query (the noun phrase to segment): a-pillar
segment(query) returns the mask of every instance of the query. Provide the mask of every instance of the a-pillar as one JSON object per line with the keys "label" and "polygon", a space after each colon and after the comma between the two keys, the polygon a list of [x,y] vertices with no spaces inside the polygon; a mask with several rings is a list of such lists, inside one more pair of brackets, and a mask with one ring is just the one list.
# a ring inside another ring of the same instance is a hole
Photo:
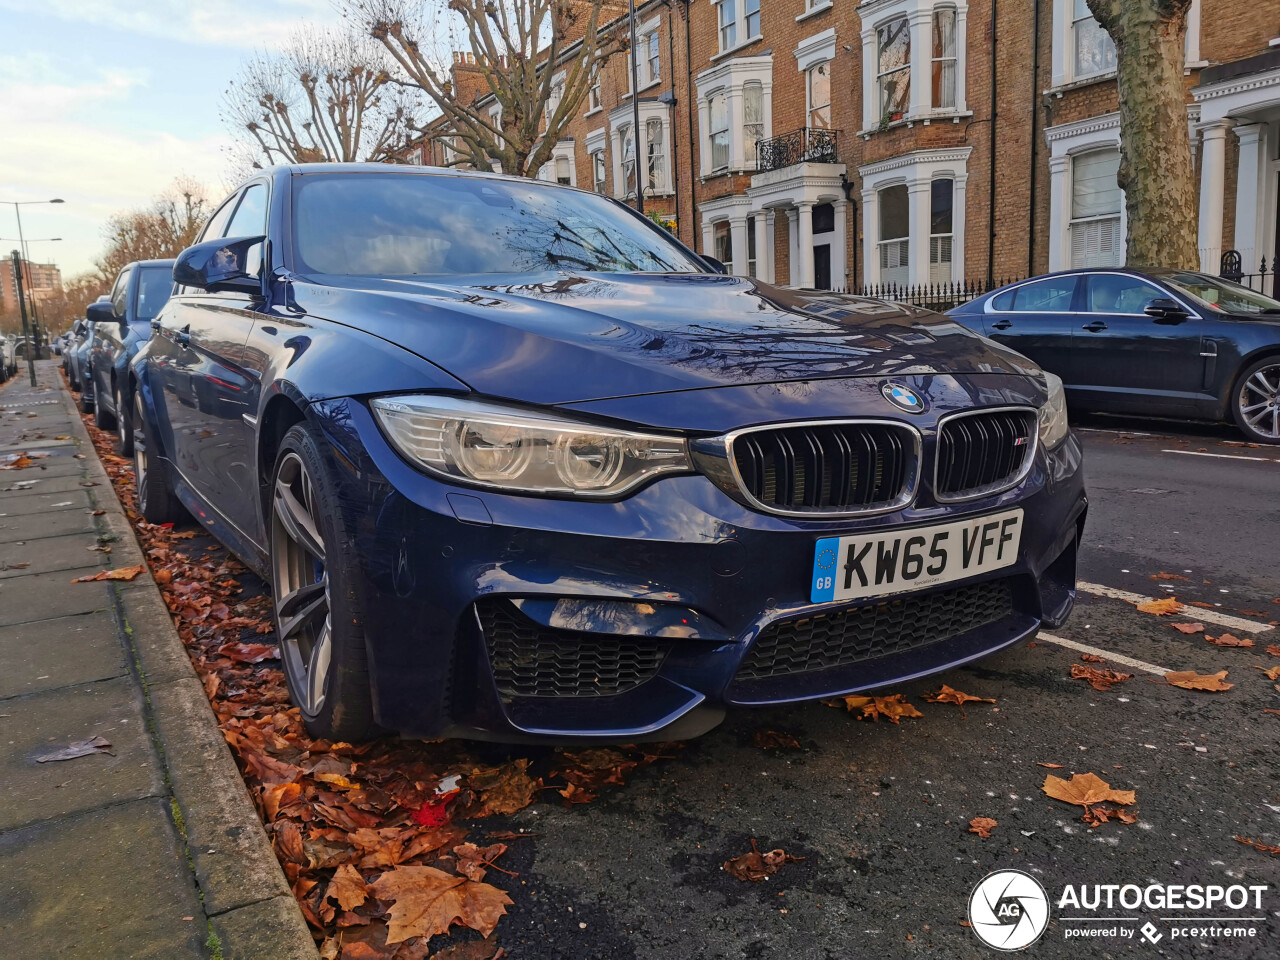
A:
{"label": "a-pillar", "polygon": [[749,275],[749,240],[747,218],[745,214],[730,217],[731,254],[732,258],[730,273],[736,276],[745,277]]}
{"label": "a-pillar", "polygon": [[1214,275],[1219,271],[1222,249],[1224,214],[1224,196],[1226,161],[1226,134],[1232,122],[1224,118],[1201,126],[1203,145],[1202,149],[1198,244],[1201,270]]}
{"label": "a-pillar", "polygon": [[1239,155],[1236,197],[1234,247],[1241,255],[1245,274],[1258,270],[1265,248],[1261,243],[1262,238],[1260,214],[1266,192],[1266,172],[1269,149],[1266,124],[1236,125],[1234,132],[1239,141]]}
{"label": "a-pillar", "polygon": [[798,287],[812,289],[815,284],[815,271],[813,247],[813,223],[812,214],[814,203],[807,201],[797,202],[798,220],[798,241],[799,266],[798,275]]}

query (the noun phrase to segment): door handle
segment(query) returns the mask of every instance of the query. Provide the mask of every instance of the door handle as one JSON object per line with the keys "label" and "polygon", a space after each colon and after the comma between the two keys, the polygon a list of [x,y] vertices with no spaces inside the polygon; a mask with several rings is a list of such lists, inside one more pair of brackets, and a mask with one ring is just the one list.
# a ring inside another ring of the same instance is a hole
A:
{"label": "door handle", "polygon": [[992,324],[992,329],[1001,330],[1009,329],[1013,324],[1007,320],[1000,320]]}
{"label": "door handle", "polygon": [[1107,330],[1108,328],[1106,323],[1101,321],[1093,321],[1092,323],[1086,324],[1082,327],[1083,330],[1091,332],[1099,332]]}
{"label": "door handle", "polygon": [[174,339],[176,344],[183,347],[188,347],[190,343],[190,325],[188,324],[175,333]]}

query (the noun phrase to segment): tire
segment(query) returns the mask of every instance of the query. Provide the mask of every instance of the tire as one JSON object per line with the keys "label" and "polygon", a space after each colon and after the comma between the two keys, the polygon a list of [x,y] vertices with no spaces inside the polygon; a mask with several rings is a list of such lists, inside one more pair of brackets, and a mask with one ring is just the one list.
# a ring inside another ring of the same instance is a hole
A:
{"label": "tire", "polygon": [[85,389],[82,383],[78,402],[79,408],[82,413],[88,414],[94,412],[94,404],[92,399]]}
{"label": "tire", "polygon": [[290,694],[312,738],[356,742],[376,735],[363,625],[365,608],[357,559],[341,524],[338,496],[314,433],[302,422],[284,434],[271,477],[268,523],[273,606],[281,660]]}
{"label": "tire", "polygon": [[155,450],[153,434],[146,421],[140,392],[134,390],[133,415],[133,455],[135,471],[135,492],[138,511],[147,522],[153,524],[175,523],[184,518],[186,513],[169,480],[167,465],[163,459],[151,456],[149,451]]}
{"label": "tire", "polygon": [[94,420],[95,426],[104,431],[114,431],[117,425],[117,417],[107,411],[104,403],[99,402],[95,402],[94,407]]}
{"label": "tire", "polygon": [[133,453],[133,417],[130,411],[130,401],[122,397],[119,386],[116,386],[114,392],[114,405],[117,412],[116,421],[116,453],[122,457],[131,457]]}
{"label": "tire", "polygon": [[1280,444],[1280,355],[1258,360],[1246,368],[1237,380],[1230,398],[1231,412],[1237,426],[1251,442],[1267,444]]}

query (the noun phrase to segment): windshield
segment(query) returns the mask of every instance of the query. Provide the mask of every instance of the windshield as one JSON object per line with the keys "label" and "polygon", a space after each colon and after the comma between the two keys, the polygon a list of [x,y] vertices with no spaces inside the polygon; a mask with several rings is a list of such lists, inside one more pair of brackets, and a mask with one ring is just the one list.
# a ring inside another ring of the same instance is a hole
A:
{"label": "windshield", "polygon": [[299,271],[323,274],[389,277],[543,273],[548,271],[633,273],[640,272],[706,272],[706,268],[661,231],[597,195],[528,181],[504,181],[460,176],[377,174],[302,176],[294,198],[294,251]]}
{"label": "windshield", "polygon": [[138,284],[135,321],[148,321],[156,317],[169,298],[173,285],[172,272],[168,266],[142,268]]}
{"label": "windshield", "polygon": [[1280,302],[1236,283],[1204,274],[1188,272],[1175,272],[1162,277],[1169,284],[1209,306],[1234,314],[1280,314]]}

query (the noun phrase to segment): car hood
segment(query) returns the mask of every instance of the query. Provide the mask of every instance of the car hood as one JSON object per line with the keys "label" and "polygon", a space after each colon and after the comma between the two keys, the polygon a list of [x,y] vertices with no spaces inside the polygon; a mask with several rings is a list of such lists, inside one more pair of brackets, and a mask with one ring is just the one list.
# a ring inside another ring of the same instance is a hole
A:
{"label": "car hood", "polygon": [[1037,374],[1038,368],[1025,358],[970,331],[949,318],[911,307],[835,293],[788,290],[721,275],[556,274],[532,278],[454,278],[452,283],[398,279],[340,278],[294,279],[293,298],[306,313],[366,331],[423,357],[481,393],[543,405],[681,390],[817,379],[927,374]]}

